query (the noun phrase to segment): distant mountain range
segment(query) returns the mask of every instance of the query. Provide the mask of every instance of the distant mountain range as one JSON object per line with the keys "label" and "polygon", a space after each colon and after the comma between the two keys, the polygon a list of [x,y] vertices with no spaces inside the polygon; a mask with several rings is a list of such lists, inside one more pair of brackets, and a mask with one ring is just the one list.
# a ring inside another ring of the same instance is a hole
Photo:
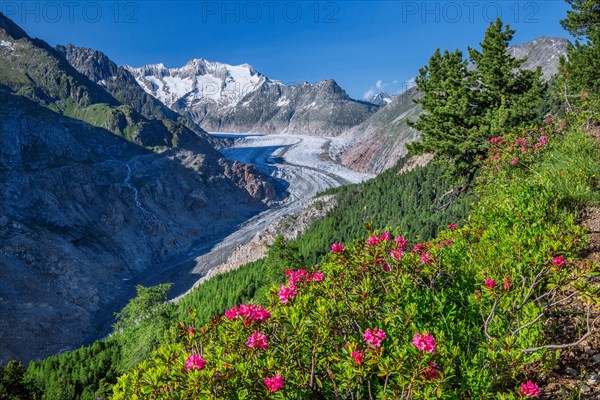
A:
{"label": "distant mountain range", "polygon": [[[419,132],[408,126],[407,121],[416,119],[422,110],[413,100],[421,95],[415,88],[411,88],[402,94],[392,99],[389,103],[360,124],[344,132],[342,136],[354,143],[341,156],[342,164],[361,172],[378,173],[394,165],[400,158],[406,154],[406,144],[420,139]],[[541,66],[544,79],[548,80],[557,73],[560,56],[566,54],[568,42],[565,38],[551,37],[541,37],[535,40],[522,44],[511,46],[508,52],[515,58],[528,58],[522,67],[526,69],[534,69]]]}
{"label": "distant mountain range", "polygon": [[157,98],[172,109],[187,117],[208,131],[231,132],[282,133],[328,136],[336,136],[348,129],[362,122],[378,110],[378,106],[370,103],[353,100],[337,84],[334,80],[326,80],[312,84],[305,82],[293,85],[287,85],[280,82],[271,80],[247,64],[236,66],[194,58],[181,68],[167,68],[162,64],[147,65],[137,68],[126,66],[146,92]]}
{"label": "distant mountain range", "polygon": [[388,104],[392,101],[395,96],[388,93],[384,90],[379,91],[381,92],[375,94],[368,99],[368,102],[379,106],[384,106]]}

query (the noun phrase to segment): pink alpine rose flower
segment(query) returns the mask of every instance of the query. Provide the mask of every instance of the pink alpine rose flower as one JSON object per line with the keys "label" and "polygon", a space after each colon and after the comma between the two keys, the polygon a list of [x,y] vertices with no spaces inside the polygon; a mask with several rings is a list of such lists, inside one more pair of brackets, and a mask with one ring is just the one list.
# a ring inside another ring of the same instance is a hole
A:
{"label": "pink alpine rose flower", "polygon": [[367,240],[367,244],[374,246],[378,244],[380,239],[379,238],[378,236],[370,236]]}
{"label": "pink alpine rose flower", "polygon": [[251,317],[252,320],[261,322],[265,321],[271,317],[271,312],[259,305],[257,305]]}
{"label": "pink alpine rose flower", "polygon": [[424,252],[421,256],[421,263],[425,265],[426,264],[433,264],[433,260],[429,257],[433,256],[429,253]]}
{"label": "pink alpine rose flower", "polygon": [[257,348],[262,350],[266,350],[268,346],[268,342],[266,337],[263,333],[259,332],[255,332],[247,339],[247,343],[246,343],[249,348]]}
{"label": "pink alpine rose flower", "polygon": [[379,237],[379,239],[386,241],[387,241],[391,240],[391,236],[389,232],[383,232]]}
{"label": "pink alpine rose flower", "polygon": [[429,363],[427,368],[424,369],[424,373],[426,378],[429,379],[437,379],[438,377],[438,371],[437,366],[435,363],[431,362],[432,363]]}
{"label": "pink alpine rose flower", "polygon": [[321,282],[324,278],[324,273],[320,272],[315,272],[312,276],[312,280],[316,282]]}
{"label": "pink alpine rose flower", "polygon": [[365,330],[364,335],[363,333],[363,338],[366,343],[378,348],[381,346],[381,342],[387,337],[385,332],[377,327],[376,326],[373,330],[369,329]]}
{"label": "pink alpine rose flower", "polygon": [[292,284],[302,281],[308,278],[308,271],[301,269],[294,271],[288,269],[284,272],[289,276],[289,282]]}
{"label": "pink alpine rose flower", "polygon": [[225,311],[225,317],[228,319],[233,319],[237,318],[239,314],[239,310],[238,306],[233,306],[232,308]]}
{"label": "pink alpine rose flower", "polygon": [[242,317],[249,318],[251,317],[255,309],[255,306],[252,304],[244,305],[246,304],[242,304],[239,306],[239,310],[238,314],[242,316]]}
{"label": "pink alpine rose flower", "polygon": [[429,352],[432,353],[436,351],[436,340],[428,331],[423,334],[418,333],[414,335],[412,343],[419,351]]}
{"label": "pink alpine rose flower", "polygon": [[393,259],[399,260],[401,259],[403,255],[403,251],[401,249],[397,249],[395,250],[391,250],[390,253],[390,257],[395,258]]}
{"label": "pink alpine rose flower", "polygon": [[506,279],[503,285],[504,290],[507,291],[510,289],[511,285],[511,281],[508,279]]}
{"label": "pink alpine rose flower", "polygon": [[459,227],[455,224],[449,224],[447,228],[451,230],[459,229],[457,228]]}
{"label": "pink alpine rose flower", "polygon": [[199,370],[203,369],[206,365],[206,360],[198,354],[191,354],[187,359],[185,363],[187,370],[197,369]]}
{"label": "pink alpine rose flower", "polygon": [[357,365],[362,365],[364,356],[364,351],[358,351],[354,350],[356,351],[352,351],[351,356],[353,358]]}
{"label": "pink alpine rose flower", "polygon": [[407,243],[405,239],[401,236],[399,236],[394,239],[394,240],[398,247],[403,250],[407,247]]}
{"label": "pink alpine rose flower", "polygon": [[338,243],[333,243],[331,246],[331,251],[334,253],[339,253],[343,251],[344,251],[344,247],[342,243],[340,242]]}
{"label": "pink alpine rose flower", "polygon": [[521,393],[526,396],[528,397],[532,397],[539,398],[540,391],[539,390],[539,386],[535,383],[530,380],[529,381],[521,383]]}
{"label": "pink alpine rose flower", "polygon": [[488,277],[485,281],[484,283],[486,287],[490,290],[494,290],[493,289],[496,285],[496,281]]}
{"label": "pink alpine rose flower", "polygon": [[511,162],[512,165],[517,165],[518,163],[518,159],[515,157],[514,157]]}
{"label": "pink alpine rose flower", "polygon": [[275,392],[284,386],[284,384],[282,376],[278,374],[276,374],[276,375],[272,377],[268,377],[264,379],[264,382],[267,388],[270,393],[274,393]]}
{"label": "pink alpine rose flower", "polygon": [[551,260],[553,261],[552,262],[555,266],[560,267],[567,265],[568,265],[568,261],[564,259],[562,255],[560,255]]}
{"label": "pink alpine rose flower", "polygon": [[283,304],[287,304],[289,301],[291,299],[297,295],[297,290],[295,285],[290,283],[288,286],[281,285],[280,288],[278,295],[279,298]]}

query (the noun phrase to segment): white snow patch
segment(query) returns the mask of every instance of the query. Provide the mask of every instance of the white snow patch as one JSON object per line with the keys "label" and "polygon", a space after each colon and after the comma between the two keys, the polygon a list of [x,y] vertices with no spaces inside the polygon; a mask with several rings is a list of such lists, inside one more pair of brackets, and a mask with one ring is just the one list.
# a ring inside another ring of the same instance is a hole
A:
{"label": "white snow patch", "polygon": [[201,59],[193,59],[181,68],[166,68],[162,65],[149,65],[137,68],[126,66],[134,75],[139,84],[143,87],[145,91],[170,106],[179,100],[185,97],[188,102],[201,102],[218,103],[223,107],[235,107],[247,94],[256,90],[262,83],[266,81],[266,77],[260,75],[250,66],[246,64],[236,66],[215,62],[211,62]]}
{"label": "white snow patch", "polygon": [[283,106],[290,104],[290,100],[285,97],[280,97],[276,103],[276,106],[282,107]]}
{"label": "white snow patch", "polygon": [[4,40],[0,40],[0,46],[10,48],[8,49],[15,50],[13,43]]}

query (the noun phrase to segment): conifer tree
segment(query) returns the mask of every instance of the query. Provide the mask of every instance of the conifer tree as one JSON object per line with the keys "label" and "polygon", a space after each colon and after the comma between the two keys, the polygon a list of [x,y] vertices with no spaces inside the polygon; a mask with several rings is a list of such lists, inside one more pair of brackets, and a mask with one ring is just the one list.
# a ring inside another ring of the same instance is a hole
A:
{"label": "conifer tree", "polygon": [[467,61],[463,59],[462,51],[457,50],[450,52],[446,51],[442,54],[439,48],[430,59],[429,64],[419,70],[419,75],[416,79],[418,89],[422,92],[424,96],[414,101],[422,106],[425,111],[416,122],[412,125],[421,132],[422,141],[413,143],[409,148],[415,153],[434,152],[442,157],[450,160],[460,174],[467,172],[476,157],[478,145],[478,130],[479,120],[473,102],[473,92],[470,86],[470,78],[472,73],[468,71]]}
{"label": "conifer tree", "polygon": [[471,61],[477,69],[474,75],[473,87],[476,92],[476,103],[483,116],[481,127],[481,136],[486,139],[520,126],[526,125],[535,120],[537,115],[536,108],[540,105],[545,87],[541,79],[541,68],[534,71],[520,69],[526,59],[516,59],[508,53],[509,44],[513,38],[515,31],[506,25],[498,18],[495,22],[490,24],[481,43],[481,51],[469,48]]}
{"label": "conifer tree", "polygon": [[560,68],[562,96],[569,110],[577,112],[587,120],[587,124],[600,120],[600,0],[567,0],[573,9],[567,13],[567,18],[561,21],[562,26],[577,39],[575,44],[569,44],[568,57],[561,57]]}
{"label": "conifer tree", "polygon": [[463,175],[468,183],[475,173],[477,161],[485,154],[487,141],[492,137],[528,124],[535,120],[539,106],[542,101],[545,85],[541,80],[541,70],[531,71],[519,69],[525,60],[514,59],[508,52],[508,46],[515,32],[498,18],[495,23],[491,23],[486,31],[480,50],[469,49],[470,59],[474,68],[470,70],[467,62],[459,51],[441,53],[439,48],[431,58],[428,65],[420,69],[420,74],[416,81],[418,90],[423,93],[423,97],[415,101],[423,107],[424,112],[412,126],[421,131],[422,142],[411,145],[409,149],[415,153],[434,152],[438,157],[450,160],[457,174]]}

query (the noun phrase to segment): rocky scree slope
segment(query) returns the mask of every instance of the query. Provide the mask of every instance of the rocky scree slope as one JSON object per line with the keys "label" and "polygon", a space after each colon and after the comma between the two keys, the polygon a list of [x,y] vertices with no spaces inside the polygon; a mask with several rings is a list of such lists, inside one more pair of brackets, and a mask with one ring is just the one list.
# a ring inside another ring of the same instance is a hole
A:
{"label": "rocky scree slope", "polygon": [[[354,143],[341,156],[342,164],[361,172],[378,173],[393,166],[400,158],[406,154],[406,144],[420,139],[419,132],[409,126],[407,120],[415,120],[422,111],[421,107],[413,102],[420,95],[416,88],[412,88],[392,99],[388,104],[359,125],[350,129],[341,135]],[[548,80],[557,73],[560,56],[566,55],[568,42],[565,38],[544,36],[529,42],[509,47],[509,54],[517,58],[528,58],[522,67],[526,69],[534,69],[541,67],[544,79]]]}
{"label": "rocky scree slope", "polygon": [[289,85],[269,79],[247,64],[235,66],[199,59],[193,59],[181,68],[168,68],[161,64],[146,65],[138,68],[125,66],[134,76],[143,89],[179,113],[189,118],[208,131],[240,133],[250,132],[257,133],[279,133],[336,136],[348,129],[364,121],[378,109],[376,105],[351,99],[337,84],[334,80],[326,80],[311,84],[306,82]]}

